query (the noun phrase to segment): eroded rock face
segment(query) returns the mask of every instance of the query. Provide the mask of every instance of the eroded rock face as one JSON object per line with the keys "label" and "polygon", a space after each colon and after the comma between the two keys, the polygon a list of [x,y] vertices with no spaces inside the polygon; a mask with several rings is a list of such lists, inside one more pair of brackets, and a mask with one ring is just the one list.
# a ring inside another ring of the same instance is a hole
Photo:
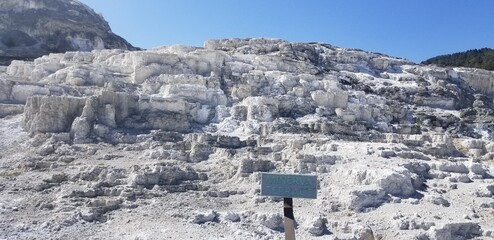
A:
{"label": "eroded rock face", "polygon": [[[0,128],[7,137],[0,142],[4,152],[0,160],[11,172],[0,172],[8,180],[29,182],[36,197],[43,200],[24,209],[42,209],[58,220],[64,211],[73,211],[68,219],[64,214],[63,224],[75,226],[80,222],[105,222],[108,211],[127,218],[124,212],[149,207],[151,213],[162,208],[171,227],[179,217],[187,228],[232,225],[236,232],[241,239],[269,238],[282,232],[281,217],[271,212],[253,213],[261,209],[275,209],[281,199],[259,196],[260,172],[285,172],[318,175],[318,200],[300,203],[297,207],[311,216],[301,216],[300,233],[306,238],[325,235],[340,239],[377,238],[421,239],[488,236],[493,228],[490,211],[494,207],[492,181],[494,150],[493,100],[488,87],[494,76],[492,72],[416,65],[403,59],[352,49],[345,49],[321,43],[294,43],[273,39],[232,39],[207,41],[204,47],[168,46],[146,51],[103,50],[46,55],[31,62],[17,61],[0,70]],[[0,191],[6,187],[6,198],[23,191],[0,178]],[[26,152],[9,150],[19,144],[26,147]],[[67,231],[75,229],[62,225]]]}
{"label": "eroded rock face", "polygon": [[[166,47],[144,52],[125,52],[117,50],[79,53],[54,54],[37,59],[34,63],[15,62],[8,67],[5,75],[8,80],[2,81],[6,88],[2,96],[4,102],[23,104],[30,95],[70,97],[97,97],[98,101],[91,114],[99,115],[97,121],[87,117],[85,125],[101,124],[112,129],[126,128],[150,130],[163,129],[187,132],[191,127],[220,123],[219,131],[234,123],[239,126],[241,122],[269,123],[281,118],[297,119],[291,126],[298,131],[345,134],[364,132],[372,128],[384,133],[415,134],[442,129],[437,135],[461,133],[475,138],[475,123],[489,119],[489,96],[472,98],[478,85],[461,77],[468,71],[463,69],[455,75],[455,69],[446,69],[418,66],[404,60],[357,50],[342,49],[324,44],[305,44],[266,39],[208,41],[205,48]],[[455,151],[452,142],[441,145],[432,144],[429,150],[432,154],[443,155]],[[450,114],[430,114],[427,109],[459,110],[470,111],[459,118]],[[256,124],[247,124],[242,131],[256,133],[260,131]],[[65,121],[71,124],[75,117],[86,117],[70,115]],[[484,79],[491,72],[482,72],[480,77]],[[469,76],[478,73],[472,70]]]}
{"label": "eroded rock face", "polygon": [[24,121],[24,128],[29,131],[34,132],[67,132],[71,128],[73,121],[82,111],[85,100],[80,98],[68,97],[31,97],[27,103],[26,102]]}
{"label": "eroded rock face", "polygon": [[92,9],[76,0],[65,1],[61,0],[5,0],[0,3],[0,44],[0,65],[9,64],[11,60],[20,59],[33,59],[52,52],[81,51],[90,51],[96,49],[127,49],[131,50],[135,48],[122,38],[112,33],[108,24],[101,15],[96,14]]}

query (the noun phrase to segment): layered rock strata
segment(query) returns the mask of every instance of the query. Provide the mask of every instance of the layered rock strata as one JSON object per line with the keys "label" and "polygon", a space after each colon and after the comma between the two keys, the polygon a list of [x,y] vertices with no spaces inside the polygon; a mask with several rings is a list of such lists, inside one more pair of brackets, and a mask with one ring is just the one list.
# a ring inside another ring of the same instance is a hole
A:
{"label": "layered rock strata", "polygon": [[[108,222],[109,211],[125,219],[127,215],[119,209],[148,211],[149,199],[169,201],[164,214],[169,217],[187,219],[188,228],[219,224],[235,226],[237,238],[248,239],[282,235],[281,216],[266,211],[279,205],[278,199],[259,196],[259,172],[292,172],[317,175],[319,180],[318,199],[300,207],[310,216],[302,216],[299,232],[304,237],[327,235],[340,239],[392,237],[426,239],[472,238],[491,235],[494,225],[488,220],[494,207],[492,174],[494,153],[493,132],[493,72],[462,68],[445,68],[417,65],[406,60],[355,49],[346,49],[320,43],[294,43],[273,39],[231,39],[207,41],[203,47],[170,46],[144,51],[104,50],[46,55],[31,62],[15,61],[0,71],[0,108],[2,128],[18,132],[18,136],[1,141],[6,158],[2,160],[7,169],[25,169],[17,177],[19,182],[35,179],[35,197],[48,202],[41,208],[53,211],[71,209],[52,218],[66,223],[57,225],[63,232],[79,226],[80,222]],[[26,155],[6,150],[8,141],[22,143],[28,150]],[[198,214],[180,212],[189,202],[188,198],[202,200],[195,205]],[[39,235],[57,228],[47,227],[33,231]],[[18,233],[25,238],[29,233]]]}

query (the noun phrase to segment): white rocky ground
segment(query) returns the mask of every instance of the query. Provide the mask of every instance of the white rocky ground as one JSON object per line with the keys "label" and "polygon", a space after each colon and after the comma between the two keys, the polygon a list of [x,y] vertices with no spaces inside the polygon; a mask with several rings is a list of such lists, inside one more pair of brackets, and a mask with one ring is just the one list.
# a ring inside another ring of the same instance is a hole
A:
{"label": "white rocky ground", "polygon": [[488,239],[494,237],[494,170],[493,113],[494,73],[475,69],[449,68],[416,65],[408,61],[379,54],[316,43],[293,43],[269,39],[231,39],[206,42],[204,48],[173,46],[138,52],[115,50],[53,54],[28,62],[15,61],[8,67],[0,68],[0,194],[0,239],[283,239],[282,199],[259,196],[260,172],[276,172],[316,174],[319,181],[318,200],[294,199],[297,239]]}

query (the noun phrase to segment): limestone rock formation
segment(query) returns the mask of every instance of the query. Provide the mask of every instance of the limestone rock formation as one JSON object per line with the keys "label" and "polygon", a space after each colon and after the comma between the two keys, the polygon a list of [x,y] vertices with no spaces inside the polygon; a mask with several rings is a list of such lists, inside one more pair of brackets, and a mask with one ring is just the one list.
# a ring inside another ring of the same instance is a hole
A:
{"label": "limestone rock formation", "polygon": [[126,49],[131,50],[136,49],[125,40],[112,32],[108,24],[101,15],[99,15],[87,6],[76,0],[4,0],[0,2],[0,65],[7,64],[16,59],[33,59],[52,52],[81,51],[90,51],[96,49]]}
{"label": "limestone rock formation", "polygon": [[[210,235],[229,234],[237,239],[256,239],[279,238],[283,233],[280,199],[259,195],[260,172],[283,172],[318,175],[318,200],[296,200],[298,229],[302,239],[325,235],[334,239],[385,238],[408,239],[436,239],[489,237],[492,233],[494,150],[493,100],[494,72],[463,68],[445,68],[417,65],[403,59],[356,49],[347,49],[321,43],[293,43],[276,39],[229,39],[207,41],[203,47],[167,46],[145,51],[97,50],[90,52],[53,53],[30,61],[13,61],[8,67],[0,68],[0,130],[5,138],[0,141],[0,192],[0,210],[12,219],[0,233],[0,238],[10,236],[25,238],[80,233],[79,239],[93,237],[94,228],[106,230],[97,233],[100,238],[146,238],[157,232],[156,222],[164,222],[171,236],[192,237],[199,231]],[[42,210],[36,221],[51,221],[42,224],[22,223],[18,216],[31,216],[32,209]],[[125,229],[134,218],[140,219],[136,226],[118,236],[107,235],[108,229]],[[31,230],[26,230],[19,224],[26,224]]]}

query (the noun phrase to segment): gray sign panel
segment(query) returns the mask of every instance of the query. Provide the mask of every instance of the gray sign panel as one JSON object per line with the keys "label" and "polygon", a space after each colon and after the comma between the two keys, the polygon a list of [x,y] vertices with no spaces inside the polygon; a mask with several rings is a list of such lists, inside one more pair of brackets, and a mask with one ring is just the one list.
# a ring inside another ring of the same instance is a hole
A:
{"label": "gray sign panel", "polygon": [[317,176],[313,175],[287,174],[262,173],[261,178],[261,195],[266,196],[273,196],[289,198],[310,198],[314,199],[317,198]]}

